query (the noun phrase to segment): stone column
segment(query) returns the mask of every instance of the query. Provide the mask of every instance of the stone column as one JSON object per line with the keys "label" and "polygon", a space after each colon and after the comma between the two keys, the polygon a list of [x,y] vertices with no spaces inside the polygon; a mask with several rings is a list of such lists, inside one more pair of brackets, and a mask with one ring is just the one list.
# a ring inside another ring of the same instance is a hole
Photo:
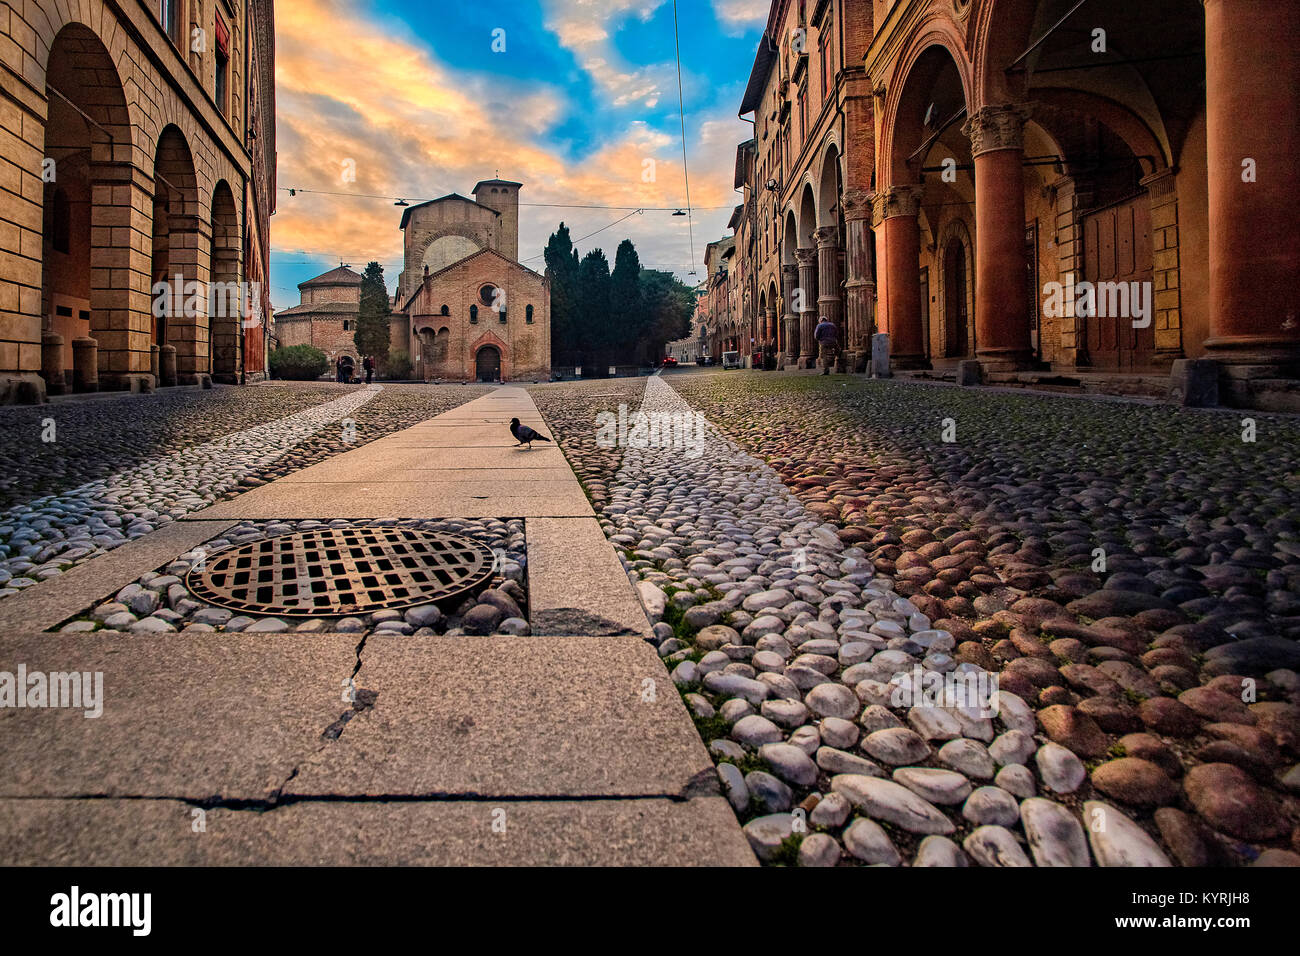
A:
{"label": "stone column", "polygon": [[921,300],[919,270],[920,238],[917,218],[923,189],[918,185],[887,187],[876,194],[874,204],[874,217],[879,223],[884,251],[884,266],[887,276],[884,284],[883,327],[880,331],[889,333],[891,361],[897,368],[920,367],[926,362],[921,322]]}
{"label": "stone column", "polygon": [[868,337],[871,332],[871,311],[875,292],[871,266],[871,254],[874,238],[870,229],[871,206],[868,193],[861,189],[845,189],[842,200],[845,216],[845,263],[846,267],[843,340],[846,368],[851,372],[864,370],[870,351]]}
{"label": "stone column", "polygon": [[818,264],[818,315],[826,317],[835,324],[839,338],[838,346],[842,351],[847,340],[840,293],[840,251],[838,229],[832,226],[819,228],[814,234],[817,242]]}
{"label": "stone column", "polygon": [[107,390],[137,390],[152,386],[151,360],[152,314],[151,278],[153,183],[149,176],[129,162],[96,162],[91,167],[92,192],[91,221],[91,331],[97,345],[98,385]]}
{"label": "stone column", "polygon": [[765,356],[774,348],[777,337],[777,314],[775,304],[770,304],[766,307],[765,314],[765,325],[763,343],[763,347]]}
{"label": "stone column", "polygon": [[167,319],[166,343],[177,347],[177,385],[198,385],[209,372],[209,332],[208,299],[211,233],[209,224],[198,216],[172,214],[169,221],[169,280],[182,275],[185,286],[197,281],[203,291],[202,300],[192,315],[189,308],[177,308]]}
{"label": "stone column", "polygon": [[1027,367],[1033,360],[1028,312],[1028,281],[1025,251],[1025,209],[1022,170],[1024,109],[1010,106],[987,106],[976,110],[962,129],[970,137],[975,170],[976,224],[975,287],[976,355],[986,369],[1011,369]]}
{"label": "stone column", "polygon": [[240,266],[241,253],[238,228],[232,228],[211,237],[211,257],[210,282],[222,284],[225,294],[220,296],[209,296],[209,304],[216,308],[209,316],[210,360],[214,380],[224,384],[237,384],[242,367],[243,325],[245,304],[243,294],[235,295],[232,290],[238,287],[242,270]]}
{"label": "stone column", "polygon": [[815,367],[816,357],[816,347],[813,337],[813,332],[817,319],[817,250],[813,247],[795,249],[795,254],[798,271],[798,287],[800,292],[799,329],[798,339],[799,347],[797,366],[802,369],[810,369]]}
{"label": "stone column", "polygon": [[[1295,5],[1265,0],[1204,0],[1206,48],[1206,125],[1208,176],[1210,338],[1204,343],[1211,357],[1234,366],[1260,366],[1262,374],[1295,373],[1300,367],[1300,315],[1296,307],[1295,284],[1300,273],[1300,232],[1295,225],[1294,204],[1300,192],[1300,127],[1294,119],[1300,112],[1300,54],[1296,50]],[[1233,374],[1246,378],[1255,372],[1237,368]]]}
{"label": "stone column", "polygon": [[792,367],[796,364],[799,344],[798,317],[793,308],[794,291],[798,285],[798,266],[794,264],[782,264],[781,270],[784,311],[785,365]]}

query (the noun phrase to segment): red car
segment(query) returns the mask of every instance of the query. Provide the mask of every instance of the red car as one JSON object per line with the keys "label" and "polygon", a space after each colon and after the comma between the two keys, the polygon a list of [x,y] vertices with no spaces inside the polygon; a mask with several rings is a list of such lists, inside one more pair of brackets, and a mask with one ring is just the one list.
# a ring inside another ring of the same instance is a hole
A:
{"label": "red car", "polygon": [[662,367],[667,368],[672,368],[677,367],[679,363],[675,357],[671,356],[666,356],[662,362]]}

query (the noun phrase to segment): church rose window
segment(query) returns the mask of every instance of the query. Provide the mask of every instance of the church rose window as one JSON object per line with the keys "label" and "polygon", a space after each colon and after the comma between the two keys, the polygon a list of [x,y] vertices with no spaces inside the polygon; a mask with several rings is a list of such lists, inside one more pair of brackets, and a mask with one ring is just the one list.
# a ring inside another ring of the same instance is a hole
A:
{"label": "church rose window", "polygon": [[479,289],[479,298],[483,305],[493,305],[496,292],[496,287],[491,284],[487,284]]}

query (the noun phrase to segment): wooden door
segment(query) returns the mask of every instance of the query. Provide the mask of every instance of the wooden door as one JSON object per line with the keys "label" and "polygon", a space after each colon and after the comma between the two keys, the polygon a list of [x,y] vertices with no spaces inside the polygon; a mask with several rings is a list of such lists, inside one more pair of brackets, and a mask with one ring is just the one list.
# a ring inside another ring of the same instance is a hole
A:
{"label": "wooden door", "polygon": [[[1084,218],[1084,279],[1094,283],[1139,283],[1144,301],[1151,306],[1146,327],[1135,328],[1131,301],[1129,315],[1091,315],[1084,318],[1088,356],[1092,365],[1100,369],[1129,370],[1151,365],[1154,359],[1154,308],[1152,288],[1153,263],[1148,195],[1144,194],[1088,214]],[[1097,311],[1102,311],[1104,297],[1098,289]]]}

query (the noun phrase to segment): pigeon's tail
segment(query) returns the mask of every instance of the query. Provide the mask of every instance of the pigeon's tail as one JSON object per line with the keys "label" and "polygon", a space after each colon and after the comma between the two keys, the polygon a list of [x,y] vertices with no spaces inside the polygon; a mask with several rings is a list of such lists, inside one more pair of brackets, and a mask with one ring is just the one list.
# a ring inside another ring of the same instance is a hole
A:
{"label": "pigeon's tail", "polygon": [[551,442],[550,438],[538,434],[534,436],[533,440],[538,441]]}

